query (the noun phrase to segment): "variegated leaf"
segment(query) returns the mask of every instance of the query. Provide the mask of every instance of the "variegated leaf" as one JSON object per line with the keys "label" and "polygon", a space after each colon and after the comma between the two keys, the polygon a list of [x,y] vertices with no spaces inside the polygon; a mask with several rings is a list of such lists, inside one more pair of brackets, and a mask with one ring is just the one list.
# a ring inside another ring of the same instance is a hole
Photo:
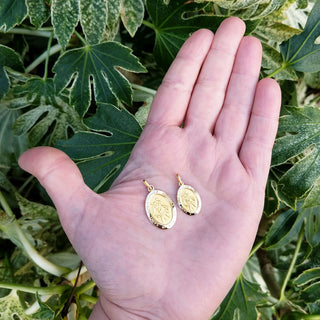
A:
{"label": "variegated leaf", "polygon": [[89,44],[98,44],[102,37],[106,27],[108,14],[107,11],[107,0],[80,0],[80,20],[83,31]]}

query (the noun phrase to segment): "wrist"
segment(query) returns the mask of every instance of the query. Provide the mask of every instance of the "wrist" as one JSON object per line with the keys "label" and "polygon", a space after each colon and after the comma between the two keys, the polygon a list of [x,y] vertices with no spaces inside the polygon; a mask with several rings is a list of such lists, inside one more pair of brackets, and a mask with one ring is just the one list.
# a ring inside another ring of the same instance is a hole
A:
{"label": "wrist", "polygon": [[90,320],[129,320],[127,319],[134,320],[160,320],[160,317],[150,314],[148,315],[144,313],[143,315],[139,315],[138,312],[132,312],[124,310],[124,309],[117,305],[111,302],[107,301],[106,303],[102,301],[101,297],[96,304],[93,310],[89,319]]}

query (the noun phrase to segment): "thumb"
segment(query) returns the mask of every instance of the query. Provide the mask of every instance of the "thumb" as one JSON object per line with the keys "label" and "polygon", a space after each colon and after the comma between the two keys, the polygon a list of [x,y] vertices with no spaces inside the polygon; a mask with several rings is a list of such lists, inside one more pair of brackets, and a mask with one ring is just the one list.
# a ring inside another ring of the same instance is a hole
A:
{"label": "thumb", "polygon": [[85,184],[78,168],[74,162],[64,153],[57,149],[49,147],[37,147],[27,151],[20,157],[19,162],[21,168],[35,176],[46,190],[56,207],[58,211],[61,222],[67,234],[70,236],[74,233],[76,226],[83,213],[91,191]]}

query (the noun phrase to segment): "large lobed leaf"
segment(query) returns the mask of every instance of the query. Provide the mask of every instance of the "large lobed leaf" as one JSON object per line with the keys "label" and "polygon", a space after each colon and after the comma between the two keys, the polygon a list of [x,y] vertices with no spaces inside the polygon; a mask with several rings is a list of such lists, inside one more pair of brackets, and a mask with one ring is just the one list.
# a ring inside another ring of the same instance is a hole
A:
{"label": "large lobed leaf", "polygon": [[97,192],[102,192],[106,191],[125,165],[135,144],[140,136],[141,128],[139,124],[133,116],[129,112],[124,109],[120,110],[111,105],[105,105],[99,107],[96,114],[86,120],[86,124],[92,129],[96,131],[100,131],[103,133],[89,132],[80,132],[76,134],[70,139],[66,141],[59,141],[56,146],[65,152],[76,161],[86,183],[89,187]]}
{"label": "large lobed leaf", "polygon": [[[207,4],[197,4],[192,1],[178,0],[169,2],[169,4],[165,4],[163,0],[146,0],[146,7],[151,18],[156,35],[154,50],[154,54],[157,61],[163,68],[168,68],[181,46],[191,33],[201,28],[207,28],[215,32],[216,30],[225,17],[210,15],[198,14]],[[245,21],[247,26],[247,33],[251,33],[259,23],[259,20],[251,21]]]}
{"label": "large lobed leaf", "polygon": [[256,283],[251,282],[246,279],[241,273],[232,288],[221,304],[218,311],[212,318],[212,320],[239,320],[237,319],[256,320],[257,318],[257,313],[256,306],[261,302],[265,301],[266,294],[262,292],[260,286]]}
{"label": "large lobed leaf", "polygon": [[79,116],[75,110],[66,103],[64,95],[55,95],[53,80],[49,78],[45,79],[37,78],[31,78],[24,85],[16,86],[13,90],[15,98],[11,100],[4,101],[4,105],[14,109],[24,109],[28,107],[30,109],[18,117],[13,126],[15,134],[22,135],[28,134],[28,138],[30,146],[35,146],[39,144],[53,145],[56,140],[66,139],[70,136],[70,131],[74,132],[85,129]]}
{"label": "large lobed leaf", "polygon": [[57,61],[53,69],[55,73],[55,82],[57,90],[61,92],[71,81],[72,85],[70,99],[70,104],[74,106],[82,117],[88,110],[91,100],[92,93],[90,80],[93,79],[93,90],[96,103],[109,103],[117,105],[117,99],[131,106],[132,99],[132,90],[128,81],[120,72],[117,68],[121,68],[135,72],[146,72],[145,68],[141,65],[137,58],[132,54],[130,49],[116,42],[105,42],[100,44],[67,51]]}
{"label": "large lobed leaf", "polygon": [[32,317],[25,314],[24,310],[20,302],[19,296],[15,290],[12,290],[9,295],[0,298],[0,317],[1,319],[12,320],[32,320]]}
{"label": "large lobed leaf", "polygon": [[273,151],[272,161],[273,167],[287,162],[292,159],[295,159],[292,166],[279,180],[279,185],[283,185],[282,190],[289,198],[300,198],[305,196],[316,187],[319,191],[318,187],[320,174],[320,129],[319,125],[320,119],[320,109],[312,107],[296,108],[292,107],[288,108],[289,114],[280,118],[278,133],[286,134],[276,140]]}
{"label": "large lobed leaf", "polygon": [[284,66],[292,68],[297,71],[308,72],[315,72],[320,71],[320,44],[315,43],[320,33],[320,1],[316,1],[307,21],[304,31],[300,34],[294,36],[288,40],[282,43],[280,47],[284,62]]}

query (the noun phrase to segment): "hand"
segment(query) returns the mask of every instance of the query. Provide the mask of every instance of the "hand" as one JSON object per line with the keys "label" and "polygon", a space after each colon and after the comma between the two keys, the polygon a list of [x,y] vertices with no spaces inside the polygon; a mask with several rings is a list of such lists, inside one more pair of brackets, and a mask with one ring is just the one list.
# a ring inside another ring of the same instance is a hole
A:
{"label": "hand", "polygon": [[[258,84],[261,56],[261,43],[253,37],[243,37],[245,26],[237,17],[224,20],[214,36],[209,30],[198,30],[186,41],[166,75],[154,99],[147,124],[127,164],[108,192],[98,196],[86,186],[75,164],[62,152],[52,148],[42,147],[29,150],[20,159],[21,167],[35,175],[46,189],[56,206],[63,226],[73,245],[100,289],[100,297],[91,319],[208,319],[224,298],[244,265],[253,243],[263,208],[265,187],[270,164],[271,152],[277,128],[280,105],[280,89],[276,82],[270,79],[263,79]],[[174,201],[178,187],[176,173],[180,174],[185,183],[194,187],[200,194],[202,201],[202,210],[197,216],[188,216],[178,208],[176,224],[169,230],[158,229],[150,223],[145,213],[144,202],[148,192],[141,180],[145,179],[157,189],[165,191]]]}

